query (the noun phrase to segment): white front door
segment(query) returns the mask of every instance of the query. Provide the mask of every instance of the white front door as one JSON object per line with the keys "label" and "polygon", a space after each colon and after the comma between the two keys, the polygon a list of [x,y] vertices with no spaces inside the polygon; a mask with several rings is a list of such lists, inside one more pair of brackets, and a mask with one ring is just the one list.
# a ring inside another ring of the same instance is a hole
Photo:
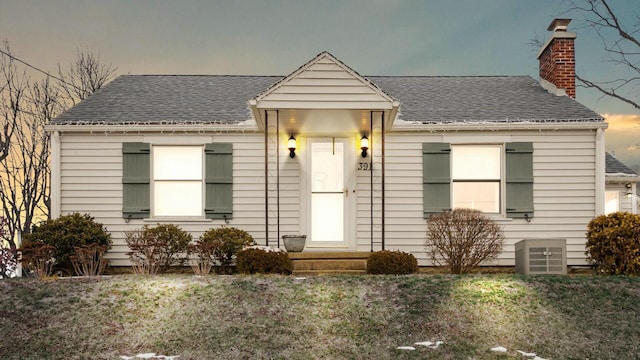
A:
{"label": "white front door", "polygon": [[352,218],[352,199],[355,194],[350,194],[353,190],[352,182],[354,170],[353,159],[353,150],[349,139],[343,138],[310,138],[308,142],[309,149],[308,198],[308,222],[310,226],[310,238],[307,243],[308,247],[325,248],[347,248],[352,247],[353,236],[352,232],[354,228]]}

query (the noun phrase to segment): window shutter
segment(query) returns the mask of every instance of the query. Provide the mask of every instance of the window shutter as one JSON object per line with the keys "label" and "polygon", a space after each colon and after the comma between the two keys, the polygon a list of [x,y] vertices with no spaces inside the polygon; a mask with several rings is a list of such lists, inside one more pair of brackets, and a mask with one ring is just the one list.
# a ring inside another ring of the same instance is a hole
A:
{"label": "window shutter", "polygon": [[150,146],[148,143],[134,142],[123,143],[123,173],[122,177],[123,189],[123,217],[129,219],[140,219],[149,217],[150,213]]}
{"label": "window shutter", "polygon": [[449,143],[423,143],[423,205],[425,218],[432,214],[443,212],[451,209],[450,191],[450,155],[451,149]]}
{"label": "window shutter", "polygon": [[233,200],[232,191],[233,182],[232,165],[232,143],[211,143],[205,145],[205,214],[206,218],[215,219],[232,219],[232,204]]}
{"label": "window shutter", "polygon": [[530,142],[505,143],[506,161],[506,211],[507,217],[514,218],[532,218],[534,214],[533,199],[533,144]]}

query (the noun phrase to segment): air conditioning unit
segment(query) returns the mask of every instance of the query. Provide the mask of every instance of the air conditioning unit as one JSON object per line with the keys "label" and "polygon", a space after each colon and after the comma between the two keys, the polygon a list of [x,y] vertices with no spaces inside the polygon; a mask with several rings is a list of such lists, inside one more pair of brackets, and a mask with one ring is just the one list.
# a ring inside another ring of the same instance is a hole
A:
{"label": "air conditioning unit", "polygon": [[515,256],[516,272],[522,274],[567,274],[566,257],[566,239],[523,239],[515,244]]}

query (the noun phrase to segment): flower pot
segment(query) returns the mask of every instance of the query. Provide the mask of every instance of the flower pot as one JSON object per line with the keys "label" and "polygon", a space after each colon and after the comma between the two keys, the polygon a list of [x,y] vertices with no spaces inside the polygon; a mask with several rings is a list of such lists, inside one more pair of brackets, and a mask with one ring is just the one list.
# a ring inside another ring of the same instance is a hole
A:
{"label": "flower pot", "polygon": [[304,248],[306,240],[306,235],[283,235],[282,237],[285,249],[289,252],[302,252]]}

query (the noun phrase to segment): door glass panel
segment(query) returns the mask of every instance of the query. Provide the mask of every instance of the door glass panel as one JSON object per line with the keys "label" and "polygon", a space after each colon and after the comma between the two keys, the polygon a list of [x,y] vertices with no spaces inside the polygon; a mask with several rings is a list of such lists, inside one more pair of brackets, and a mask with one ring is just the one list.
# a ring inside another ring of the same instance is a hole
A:
{"label": "door glass panel", "polygon": [[312,143],[312,192],[343,192],[343,173],[344,169],[343,150],[343,143]]}
{"label": "door glass panel", "polygon": [[318,193],[312,195],[312,201],[313,205],[312,214],[312,241],[343,241],[344,233],[343,224],[343,203],[344,199],[342,193]]}
{"label": "door glass panel", "polygon": [[311,240],[322,242],[340,242],[344,241],[344,168],[344,144],[340,142],[313,142],[311,148]]}

